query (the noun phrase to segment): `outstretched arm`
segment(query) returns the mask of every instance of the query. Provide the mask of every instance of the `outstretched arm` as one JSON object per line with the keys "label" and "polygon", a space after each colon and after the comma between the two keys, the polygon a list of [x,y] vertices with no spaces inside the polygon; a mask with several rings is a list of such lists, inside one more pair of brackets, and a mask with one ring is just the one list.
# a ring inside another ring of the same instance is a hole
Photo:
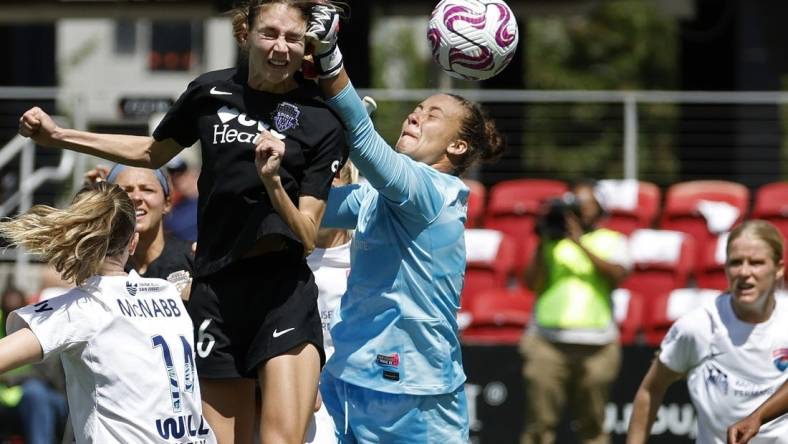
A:
{"label": "outstretched arm", "polygon": [[42,348],[36,336],[29,327],[25,327],[1,339],[0,340],[0,373],[4,373],[8,371],[24,365],[40,361],[43,356]]}
{"label": "outstretched arm", "polygon": [[728,444],[746,444],[756,435],[763,424],[772,420],[788,412],[788,382],[786,382],[762,404],[758,408],[745,418],[728,428]]}
{"label": "outstretched arm", "polygon": [[25,112],[19,119],[19,133],[24,136],[32,138],[38,144],[50,147],[70,150],[103,158],[115,162],[138,167],[157,168],[162,166],[176,155],[182,148],[178,143],[171,139],[156,141],[153,137],[116,134],[102,134],[59,127],[49,115],[37,106]]}
{"label": "outstretched arm", "polygon": [[681,378],[682,374],[675,372],[663,364],[656,358],[652,363],[638,390],[633,404],[633,408],[628,431],[627,444],[639,444],[646,443],[647,439],[666,390],[672,383]]}
{"label": "outstretched arm", "polygon": [[346,127],[351,160],[374,188],[387,199],[398,204],[409,203],[400,207],[429,221],[443,207],[443,196],[434,188],[423,183],[424,178],[413,167],[413,161],[390,147],[376,131],[368,114],[366,106],[353,87],[342,63],[341,55],[336,45],[338,13],[332,6],[318,5],[313,8],[307,32],[307,36],[315,49],[316,68],[320,78],[320,88],[329,105],[339,116]]}

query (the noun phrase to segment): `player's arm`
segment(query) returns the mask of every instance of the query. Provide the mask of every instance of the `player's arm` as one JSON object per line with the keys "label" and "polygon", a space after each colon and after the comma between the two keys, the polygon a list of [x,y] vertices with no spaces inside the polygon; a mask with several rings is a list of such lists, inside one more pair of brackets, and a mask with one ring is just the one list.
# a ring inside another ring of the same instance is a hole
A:
{"label": "player's arm", "polygon": [[304,246],[304,254],[308,255],[314,249],[318,230],[325,208],[325,201],[309,195],[303,195],[299,197],[298,207],[291,201],[282,184],[279,170],[285,150],[284,142],[264,130],[261,134],[255,149],[255,160],[256,168],[274,208],[298,237]]}
{"label": "player's arm", "polygon": [[411,165],[413,161],[393,150],[377,132],[369,117],[367,107],[354,89],[343,66],[341,54],[337,46],[337,39],[339,16],[338,10],[330,5],[317,5],[312,8],[306,35],[314,50],[315,67],[319,77],[322,93],[330,107],[338,114],[346,128],[350,151],[350,158],[369,183],[387,199],[398,204],[410,202],[401,209],[410,210],[420,218],[431,220],[443,206],[443,195],[429,184],[425,186],[423,176],[419,176]]}
{"label": "player's arm", "polygon": [[32,138],[38,144],[49,147],[70,150],[103,158],[115,162],[137,167],[156,168],[161,167],[183,149],[175,140],[169,139],[158,141],[151,137],[116,134],[102,134],[59,127],[48,114],[38,107],[34,107],[25,112],[19,119],[19,135]]}
{"label": "player's arm", "polygon": [[0,340],[0,373],[4,373],[8,371],[24,365],[40,361],[43,356],[43,351],[40,343],[35,335],[29,327],[25,327],[18,330]]}
{"label": "player's arm", "polygon": [[683,375],[672,370],[655,357],[636,394],[633,404],[633,409],[630,421],[626,444],[641,444],[646,442],[657,413],[667,389],[672,383],[680,379]]}
{"label": "player's arm", "polygon": [[758,408],[745,418],[728,428],[728,444],[746,444],[756,435],[762,425],[788,412],[788,382],[786,382],[762,404]]}

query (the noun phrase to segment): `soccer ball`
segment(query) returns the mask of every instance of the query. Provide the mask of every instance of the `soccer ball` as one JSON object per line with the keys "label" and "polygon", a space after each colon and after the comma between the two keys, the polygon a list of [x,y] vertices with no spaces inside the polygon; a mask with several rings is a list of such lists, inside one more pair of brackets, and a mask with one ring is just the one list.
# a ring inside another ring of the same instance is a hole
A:
{"label": "soccer ball", "polygon": [[504,69],[511,60],[518,45],[518,27],[512,11],[503,0],[442,0],[435,6],[430,19],[427,34],[432,50],[433,58],[443,70],[453,77],[469,80],[483,80],[494,76]]}

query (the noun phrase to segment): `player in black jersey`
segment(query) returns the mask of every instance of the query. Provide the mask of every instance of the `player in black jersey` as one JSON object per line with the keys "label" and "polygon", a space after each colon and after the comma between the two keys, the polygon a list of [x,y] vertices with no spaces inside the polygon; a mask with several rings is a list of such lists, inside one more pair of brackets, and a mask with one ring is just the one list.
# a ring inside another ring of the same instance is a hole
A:
{"label": "player in black jersey", "polygon": [[164,230],[163,218],[171,209],[171,192],[169,179],[163,169],[136,168],[117,164],[110,169],[98,167],[85,174],[86,181],[93,182],[104,180],[118,185],[128,193],[136,207],[136,230],[140,235],[138,246],[126,265],[127,272],[133,269],[143,277],[152,277],[164,279],[172,282],[180,292],[185,302],[189,299],[194,263],[192,243],[167,234]]}
{"label": "player in black jersey", "polygon": [[315,402],[319,371],[324,358],[316,285],[304,258],[312,250],[334,173],[342,166],[347,154],[342,125],[321,99],[315,86],[300,83],[295,76],[304,59],[306,21],[310,8],[317,2],[296,0],[257,0],[241,12],[247,18],[238,39],[248,51],[247,63],[237,68],[207,73],[193,80],[159,125],[152,137],[100,134],[61,128],[39,107],[27,111],[20,120],[20,134],[33,138],[39,144],[78,151],[133,166],[157,168],[199,139],[201,143],[203,166],[199,180],[198,236],[193,287],[189,310],[195,326],[197,359],[206,416],[221,442],[251,443],[253,437],[255,378],[260,382],[263,402],[260,425],[262,442],[301,442]]}

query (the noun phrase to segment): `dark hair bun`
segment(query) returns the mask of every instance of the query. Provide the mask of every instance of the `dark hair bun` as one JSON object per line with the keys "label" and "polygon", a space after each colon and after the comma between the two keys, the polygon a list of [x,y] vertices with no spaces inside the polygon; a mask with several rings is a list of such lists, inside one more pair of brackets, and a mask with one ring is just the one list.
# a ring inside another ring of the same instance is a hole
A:
{"label": "dark hair bun", "polygon": [[487,143],[482,147],[481,158],[485,161],[491,161],[496,160],[501,157],[506,147],[506,141],[502,134],[498,130],[494,120],[488,117],[485,112],[484,119],[484,137]]}

